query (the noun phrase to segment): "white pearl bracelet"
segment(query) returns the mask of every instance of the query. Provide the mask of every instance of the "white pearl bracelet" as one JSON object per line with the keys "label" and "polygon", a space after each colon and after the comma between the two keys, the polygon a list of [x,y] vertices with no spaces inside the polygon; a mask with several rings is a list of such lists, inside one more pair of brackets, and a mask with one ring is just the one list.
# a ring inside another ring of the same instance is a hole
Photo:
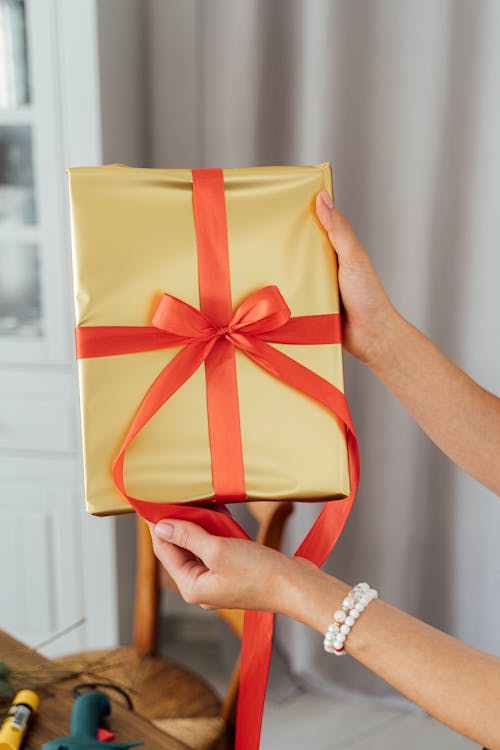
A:
{"label": "white pearl bracelet", "polygon": [[378,595],[376,590],[370,588],[368,584],[363,582],[356,585],[343,600],[342,609],[337,610],[334,614],[334,621],[329,627],[324,637],[324,647],[325,651],[340,656],[345,654],[345,642],[347,637],[359,616],[373,599],[377,599]]}

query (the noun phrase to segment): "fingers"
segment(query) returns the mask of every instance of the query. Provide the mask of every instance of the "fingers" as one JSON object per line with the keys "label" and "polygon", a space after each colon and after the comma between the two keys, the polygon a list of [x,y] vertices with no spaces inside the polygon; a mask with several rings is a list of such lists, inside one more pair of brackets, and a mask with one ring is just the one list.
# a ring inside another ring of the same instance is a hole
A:
{"label": "fingers", "polygon": [[242,608],[272,611],[281,599],[284,584],[289,578],[289,558],[276,551],[249,540],[229,538],[212,535],[196,524],[175,518],[162,520],[153,529],[153,542],[155,554],[174,580],[183,598],[189,603],[199,605],[206,609],[219,608]]}
{"label": "fingers", "polygon": [[[154,527],[151,525],[154,552],[159,560],[176,584],[180,594],[188,603],[199,604],[203,601],[203,581],[208,573],[208,568],[194,551],[194,549],[201,551],[204,547],[203,536],[217,540],[217,537],[211,537],[202,529],[194,524],[185,522],[178,522],[172,523],[164,521],[159,523]],[[209,551],[204,555],[210,557]]]}
{"label": "fingers", "polygon": [[203,528],[196,524],[186,521],[181,521],[176,519],[175,521],[160,521],[154,528],[154,536],[163,541],[166,541],[184,550],[187,550],[203,560],[209,556],[214,544],[214,540],[218,538],[207,533]]}
{"label": "fingers", "polygon": [[330,241],[340,260],[349,264],[357,259],[360,255],[365,253],[364,249],[346,218],[334,207],[330,196],[328,192],[325,190],[317,195],[316,202],[316,209],[318,218],[328,234]]}
{"label": "fingers", "polygon": [[191,573],[194,567],[198,566],[201,572],[205,572],[206,568],[192,553],[173,544],[164,541],[158,535],[153,534],[153,547],[156,555],[161,563],[173,579],[179,588],[182,588],[183,581],[187,568]]}

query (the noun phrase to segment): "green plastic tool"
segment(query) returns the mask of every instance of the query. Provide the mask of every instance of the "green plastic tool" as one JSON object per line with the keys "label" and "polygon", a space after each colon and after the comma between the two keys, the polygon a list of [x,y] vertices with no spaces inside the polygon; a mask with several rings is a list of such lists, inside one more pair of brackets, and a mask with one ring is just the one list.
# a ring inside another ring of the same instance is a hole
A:
{"label": "green plastic tool", "polygon": [[100,691],[94,690],[81,695],[76,699],[71,712],[70,729],[70,736],[52,740],[42,746],[42,750],[102,750],[114,748],[118,750],[124,750],[144,744],[142,741],[127,743],[104,742],[97,739],[97,734],[101,719],[111,713],[111,705],[108,697]]}

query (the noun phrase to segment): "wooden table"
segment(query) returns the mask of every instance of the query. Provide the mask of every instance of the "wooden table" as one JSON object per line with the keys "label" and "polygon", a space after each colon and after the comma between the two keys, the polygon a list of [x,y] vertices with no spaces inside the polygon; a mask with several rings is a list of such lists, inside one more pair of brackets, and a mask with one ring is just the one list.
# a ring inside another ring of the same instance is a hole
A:
{"label": "wooden table", "polygon": [[[143,740],[145,750],[193,750],[192,746],[171,736],[165,729],[160,730],[149,721],[138,714],[128,710],[117,701],[113,701],[111,715],[107,721],[107,725],[116,735],[116,741],[127,742]],[[39,711],[31,726],[23,744],[23,750],[39,750],[44,743],[55,738],[68,735],[70,715],[74,700],[71,696],[71,682],[65,690],[58,689],[57,694],[47,695],[42,694]],[[4,662],[12,669],[25,669],[49,662],[39,654],[31,651],[22,644],[0,630],[0,662]],[[29,688],[29,684],[15,685],[16,689]]]}

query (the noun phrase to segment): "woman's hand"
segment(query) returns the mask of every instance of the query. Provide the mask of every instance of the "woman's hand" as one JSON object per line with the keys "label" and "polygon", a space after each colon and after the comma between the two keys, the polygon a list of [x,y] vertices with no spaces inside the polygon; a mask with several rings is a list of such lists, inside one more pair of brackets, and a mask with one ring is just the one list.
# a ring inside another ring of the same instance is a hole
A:
{"label": "woman's hand", "polygon": [[[367,607],[346,641],[345,648],[350,654],[428,712],[455,730],[488,747],[500,750],[498,716],[495,711],[500,685],[500,660],[469,647],[379,600]],[[281,612],[324,633],[332,620],[333,612],[340,608],[349,586],[325,574],[310,562],[289,557],[251,541],[223,538],[210,535],[196,524],[177,520],[150,525],[156,555],[175,581],[183,598],[206,609],[233,608]]]}
{"label": "woman's hand", "polygon": [[[155,527],[150,526],[155,554],[175,582],[181,595],[187,602],[200,605],[204,609],[236,608],[280,612],[304,621],[304,591],[318,588],[320,600],[322,586],[331,579],[310,562],[299,558],[291,558],[281,553],[251,541],[213,536],[194,523],[176,520],[159,522]],[[310,625],[322,628],[325,622],[321,621],[318,626],[311,621]]]}
{"label": "woman's hand", "polygon": [[359,241],[346,218],[334,207],[328,191],[324,191],[317,196],[316,205],[318,218],[327,232],[331,243],[337,255],[339,267],[338,274],[339,284],[344,311],[344,344],[347,351],[368,365],[374,363],[384,351],[391,337],[391,333],[401,319],[391,302],[385,291],[368,254]]}
{"label": "woman's hand", "polygon": [[344,321],[345,348],[354,356],[363,361],[391,391],[438,447],[455,463],[487,487],[500,494],[500,472],[498,458],[500,451],[500,399],[482,388],[456,366],[428,339],[397,312],[391,303],[366,252],[343,215],[333,207],[329,193],[323,192],[317,196],[317,215],[326,230],[338,257],[340,291],[345,312]]}

